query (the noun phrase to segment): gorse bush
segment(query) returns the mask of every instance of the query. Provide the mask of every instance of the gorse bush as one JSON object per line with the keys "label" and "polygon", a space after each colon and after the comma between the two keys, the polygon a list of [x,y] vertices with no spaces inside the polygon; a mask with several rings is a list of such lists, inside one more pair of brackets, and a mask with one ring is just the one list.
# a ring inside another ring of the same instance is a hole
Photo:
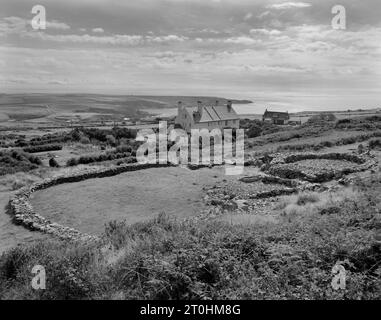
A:
{"label": "gorse bush", "polygon": [[258,146],[265,145],[269,143],[283,142],[288,141],[294,139],[298,139],[317,136],[322,133],[332,129],[333,125],[329,123],[324,123],[324,125],[311,126],[311,125],[308,126],[305,124],[297,128],[298,129],[287,127],[282,127],[282,130],[279,132],[268,134],[262,136],[257,138],[250,142],[251,146]]}
{"label": "gorse bush", "polygon": [[281,131],[287,130],[287,128],[258,120],[243,119],[241,120],[240,121],[240,128],[245,130],[246,135],[250,138],[258,137],[259,136],[273,133]]}
{"label": "gorse bush", "polygon": [[131,159],[127,162],[136,162],[135,158],[134,158],[130,152],[120,152],[114,151],[116,152],[110,152],[99,155],[82,156],[78,158],[72,158],[67,161],[67,166],[74,166],[80,164],[88,164],[97,162],[110,161],[125,158],[127,158]]}
{"label": "gorse bush", "polygon": [[55,151],[62,150],[63,146],[58,144],[47,144],[43,145],[38,145],[30,147],[24,148],[24,152],[30,153],[34,153],[50,151]]}
{"label": "gorse bush", "polygon": [[381,148],[381,139],[373,139],[369,141],[368,145],[370,149],[372,149]]}
{"label": "gorse bush", "polygon": [[96,141],[101,142],[108,143],[112,145],[119,145],[119,140],[124,139],[136,139],[136,130],[127,129],[127,128],[114,127],[110,130],[106,129],[88,128],[77,128],[73,130],[70,134],[74,141],[80,141],[81,137],[86,137],[92,141]]}
{"label": "gorse bush", "polygon": [[49,166],[52,167],[59,167],[59,165],[55,159],[54,158],[50,158],[49,162]]}
{"label": "gorse bush", "polygon": [[0,175],[10,174],[22,171],[26,172],[37,168],[42,164],[41,160],[37,157],[24,152],[16,150],[10,151],[0,151]]}
{"label": "gorse bush", "polygon": [[57,133],[44,135],[40,137],[36,137],[29,140],[26,140],[25,136],[18,135],[11,138],[17,139],[12,143],[8,143],[7,146],[24,148],[28,148],[29,152],[52,151],[61,149],[49,149],[49,144],[53,148],[68,142],[80,142],[84,144],[93,143],[107,143],[113,146],[117,146],[123,141],[134,140],[136,137],[136,130],[131,130],[131,129],[115,127],[111,129],[86,128],[82,127],[80,128],[76,128],[69,132],[65,133]]}
{"label": "gorse bush", "polygon": [[306,193],[308,194],[300,194],[297,199],[297,202],[295,202],[299,205],[304,205],[308,203],[314,203],[319,201],[319,197],[315,194],[310,194]]}
{"label": "gorse bush", "polygon": [[[304,197],[298,206],[296,196],[292,203],[300,208],[294,219],[287,216],[279,218],[279,223],[239,225],[215,221],[195,221],[181,222],[170,218],[163,214],[150,221],[129,225],[123,222],[111,222],[106,228],[102,242],[93,245],[71,244],[45,241],[33,246],[12,249],[0,258],[0,298],[5,299],[90,299],[301,299],[381,299],[381,254],[380,245],[375,238],[375,234],[380,231],[380,214],[377,208],[379,204],[380,177],[372,177],[358,185],[353,191],[326,199],[323,193],[318,195],[319,202],[311,202],[313,196]],[[33,291],[30,285],[31,269],[36,264],[45,266],[47,277],[47,290]],[[333,266],[339,262],[346,268],[346,290],[336,290],[331,287]],[[311,212],[306,211],[310,206],[315,206]]]}
{"label": "gorse bush", "polygon": [[373,116],[363,117],[353,118],[341,119],[337,121],[335,127],[336,129],[357,130],[380,130],[381,128],[381,116],[379,115],[375,115]]}
{"label": "gorse bush", "polygon": [[376,137],[381,137],[381,131],[375,131],[377,132],[368,133],[346,137],[339,139],[322,141],[318,143],[291,144],[282,145],[278,147],[276,151],[279,152],[288,150],[291,151],[296,151],[315,150],[315,151],[335,146],[346,145],[365,141],[371,138]]}

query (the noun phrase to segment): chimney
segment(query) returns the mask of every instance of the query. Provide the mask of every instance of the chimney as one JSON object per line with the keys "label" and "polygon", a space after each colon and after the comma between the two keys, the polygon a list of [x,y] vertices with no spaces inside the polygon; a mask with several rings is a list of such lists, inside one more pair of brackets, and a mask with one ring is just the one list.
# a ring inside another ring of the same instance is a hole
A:
{"label": "chimney", "polygon": [[182,101],[178,101],[178,114],[181,112],[182,108]]}
{"label": "chimney", "polygon": [[202,113],[202,108],[203,110],[202,106],[202,102],[200,101],[198,101],[197,104],[198,105],[197,110],[201,117]]}
{"label": "chimney", "polygon": [[230,100],[228,101],[227,102],[227,106],[228,112],[231,112],[232,108],[232,101]]}

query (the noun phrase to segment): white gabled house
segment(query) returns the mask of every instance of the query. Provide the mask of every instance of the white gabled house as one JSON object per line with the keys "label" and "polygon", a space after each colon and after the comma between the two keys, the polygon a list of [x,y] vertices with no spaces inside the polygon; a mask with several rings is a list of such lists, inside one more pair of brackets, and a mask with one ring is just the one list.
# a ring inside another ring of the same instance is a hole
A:
{"label": "white gabled house", "polygon": [[228,101],[226,105],[219,105],[217,100],[215,106],[204,106],[199,100],[197,108],[189,107],[184,107],[180,101],[178,104],[178,111],[175,123],[180,126],[189,133],[193,129],[201,129],[205,128],[211,130],[218,128],[221,130],[230,128],[233,129],[239,129],[239,122],[240,118],[235,111],[232,106],[232,102]]}

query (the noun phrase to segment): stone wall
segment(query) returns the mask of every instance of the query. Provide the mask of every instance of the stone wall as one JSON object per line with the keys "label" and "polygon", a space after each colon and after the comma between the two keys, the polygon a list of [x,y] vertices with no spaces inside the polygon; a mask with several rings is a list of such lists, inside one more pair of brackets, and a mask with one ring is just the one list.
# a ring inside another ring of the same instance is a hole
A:
{"label": "stone wall", "polygon": [[358,164],[363,164],[369,161],[369,157],[348,153],[302,153],[288,154],[281,153],[272,155],[272,159],[269,165],[292,163],[304,160],[315,159],[339,160],[343,160],[351,162]]}
{"label": "stone wall", "polygon": [[95,236],[82,233],[77,230],[54,223],[35,212],[34,211],[29,201],[31,194],[36,191],[46,189],[53,186],[65,183],[72,183],[94,178],[111,177],[126,172],[141,170],[153,168],[167,167],[171,165],[163,164],[127,164],[115,167],[103,169],[96,168],[83,172],[59,176],[41,181],[34,184],[29,187],[25,187],[19,190],[13,198],[9,202],[9,207],[10,211],[13,215],[13,219],[16,224],[22,225],[28,229],[34,231],[38,231],[50,234],[63,240],[89,242],[98,240],[99,238]]}
{"label": "stone wall", "polygon": [[[368,170],[377,165],[377,161],[370,156],[350,154],[351,153],[329,153],[325,154],[309,153],[300,153],[296,154],[279,154],[273,155],[273,158],[267,167],[263,170],[271,175],[287,179],[298,179],[315,183],[321,183],[335,179],[339,179],[349,174]],[[310,159],[315,159],[340,160],[353,163],[339,170],[335,169],[330,170],[326,170],[327,168],[321,172],[311,173],[307,173],[299,169],[297,162]]]}

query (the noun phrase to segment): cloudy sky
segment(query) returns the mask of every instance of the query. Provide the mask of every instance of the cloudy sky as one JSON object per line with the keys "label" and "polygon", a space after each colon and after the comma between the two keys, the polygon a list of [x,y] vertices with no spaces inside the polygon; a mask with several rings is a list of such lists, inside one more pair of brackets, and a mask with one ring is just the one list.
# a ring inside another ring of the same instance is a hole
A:
{"label": "cloudy sky", "polygon": [[[28,0],[1,0],[0,21],[0,92],[84,92],[132,94],[220,95],[240,98],[265,99],[271,96],[281,101],[286,98],[301,102],[308,97],[310,102],[319,100],[322,105],[328,96],[343,108],[350,102],[356,107],[378,107],[381,103],[381,2],[377,0],[305,0],[301,1],[267,0],[80,0],[42,0],[37,2]],[[331,25],[332,16],[331,9],[336,3],[346,7],[347,30],[334,30]],[[31,27],[32,7],[37,4],[45,5],[47,24],[46,30],[35,30]]]}

